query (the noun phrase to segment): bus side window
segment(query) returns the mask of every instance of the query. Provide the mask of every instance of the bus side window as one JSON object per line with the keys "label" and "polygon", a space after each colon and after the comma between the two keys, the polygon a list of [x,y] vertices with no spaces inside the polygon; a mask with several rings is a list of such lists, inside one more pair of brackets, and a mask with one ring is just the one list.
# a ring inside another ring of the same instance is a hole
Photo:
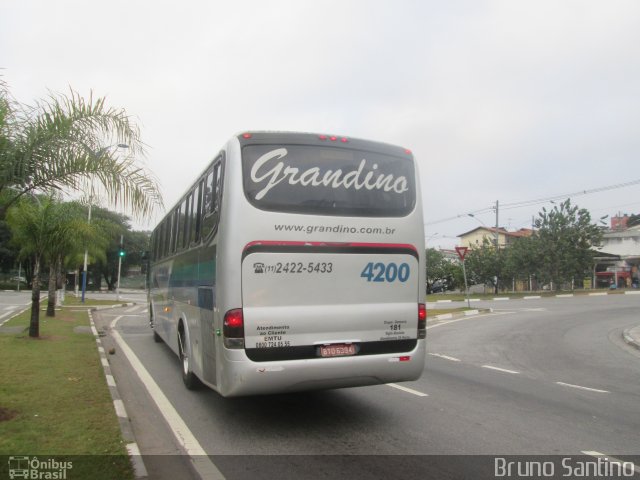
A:
{"label": "bus side window", "polygon": [[212,212],[215,213],[216,219],[216,225],[218,220],[220,207],[221,195],[221,162],[218,162],[214,167],[215,188],[213,202],[214,202]]}
{"label": "bus side window", "polygon": [[164,258],[165,254],[164,253],[165,227],[165,222],[163,222],[160,226],[160,227],[158,231],[159,235],[158,236],[158,245],[159,243],[158,251],[159,255],[158,255],[160,259]]}
{"label": "bus side window", "polygon": [[156,261],[157,257],[156,251],[157,247],[157,240],[156,231],[154,230],[151,236],[150,241],[150,252],[151,256],[150,261],[152,262]]}
{"label": "bus side window", "polygon": [[172,218],[170,214],[166,219],[164,223],[166,224],[166,228],[164,241],[163,256],[167,256],[171,253],[170,248],[171,232],[172,222]]}
{"label": "bus side window", "polygon": [[180,207],[177,207],[173,214],[173,223],[171,240],[170,247],[170,252],[175,253],[177,249],[178,241],[178,230],[180,215]]}
{"label": "bus side window", "polygon": [[202,201],[202,197],[204,181],[202,180],[195,186],[194,206],[194,210],[191,217],[192,225],[192,243],[196,244],[200,242],[201,236],[201,231]]}
{"label": "bus side window", "polygon": [[193,193],[188,193],[186,200],[184,232],[184,241],[182,247],[187,248],[191,241],[192,226],[193,206]]}
{"label": "bus side window", "polygon": [[220,162],[218,162],[213,168],[208,171],[205,178],[203,199],[204,198],[202,213],[202,237],[204,238],[208,237],[215,228],[217,223],[218,211],[218,204],[217,197],[219,180],[218,179]]}
{"label": "bus side window", "polygon": [[178,232],[176,249],[179,250],[183,248],[184,242],[185,219],[186,209],[186,198],[181,204],[178,212],[179,216],[178,223]]}

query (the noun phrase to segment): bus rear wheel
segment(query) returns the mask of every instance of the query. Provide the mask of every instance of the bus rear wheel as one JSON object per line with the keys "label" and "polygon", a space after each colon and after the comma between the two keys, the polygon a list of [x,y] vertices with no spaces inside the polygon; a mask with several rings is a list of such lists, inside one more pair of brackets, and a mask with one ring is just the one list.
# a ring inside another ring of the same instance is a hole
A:
{"label": "bus rear wheel", "polygon": [[199,380],[191,369],[191,364],[186,343],[186,339],[182,327],[178,332],[179,355],[181,363],[182,376],[183,382],[188,390],[195,390],[201,385]]}

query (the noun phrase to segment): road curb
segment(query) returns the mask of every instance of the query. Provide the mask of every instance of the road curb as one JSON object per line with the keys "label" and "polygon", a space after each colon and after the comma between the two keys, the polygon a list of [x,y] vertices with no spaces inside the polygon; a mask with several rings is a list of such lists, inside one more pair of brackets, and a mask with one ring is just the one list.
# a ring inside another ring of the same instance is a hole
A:
{"label": "road curb", "polygon": [[[92,314],[93,311],[105,309],[104,308],[94,307],[87,310],[89,318],[91,331],[95,338],[101,363],[103,367],[105,378],[107,384],[112,398],[114,409],[119,421],[122,436],[126,443],[126,449],[129,455],[134,471],[135,478],[139,479],[148,478],[148,473],[134,435],[127,412],[110,369],[110,365],[100,337],[102,337],[96,328]],[[132,303],[105,307],[112,308],[132,305],[136,304]]]}
{"label": "road curb", "polygon": [[636,338],[635,334],[631,334],[632,330],[640,330],[640,326],[632,328],[631,328],[624,330],[622,335],[625,342],[629,345],[639,350],[640,350],[640,340]]}
{"label": "road curb", "polygon": [[93,311],[106,310],[115,308],[119,308],[137,305],[135,302],[129,302],[125,303],[121,303],[112,305],[107,305],[91,307],[90,310]]}

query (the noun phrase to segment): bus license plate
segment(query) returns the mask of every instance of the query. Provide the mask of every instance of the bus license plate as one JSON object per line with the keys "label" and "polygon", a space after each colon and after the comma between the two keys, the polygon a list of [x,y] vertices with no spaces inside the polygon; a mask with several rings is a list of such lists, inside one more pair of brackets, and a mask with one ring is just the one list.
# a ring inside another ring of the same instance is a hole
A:
{"label": "bus license plate", "polygon": [[356,351],[356,348],[354,344],[335,344],[331,345],[326,345],[320,346],[320,357],[331,357],[348,356],[355,355]]}

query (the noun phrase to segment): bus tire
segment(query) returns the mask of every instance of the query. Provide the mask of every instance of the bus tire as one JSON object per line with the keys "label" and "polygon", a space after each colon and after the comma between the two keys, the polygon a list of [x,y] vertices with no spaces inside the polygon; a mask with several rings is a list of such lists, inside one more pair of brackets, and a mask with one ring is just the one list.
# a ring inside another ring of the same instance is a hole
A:
{"label": "bus tire", "polygon": [[181,364],[182,378],[187,389],[194,390],[200,387],[201,383],[191,369],[191,362],[188,353],[184,353],[188,351],[186,343],[186,335],[184,335],[184,328],[181,326],[178,331],[178,337],[179,355]]}
{"label": "bus tire", "polygon": [[159,334],[154,330],[153,333],[153,338],[156,343],[161,343],[163,341]]}

